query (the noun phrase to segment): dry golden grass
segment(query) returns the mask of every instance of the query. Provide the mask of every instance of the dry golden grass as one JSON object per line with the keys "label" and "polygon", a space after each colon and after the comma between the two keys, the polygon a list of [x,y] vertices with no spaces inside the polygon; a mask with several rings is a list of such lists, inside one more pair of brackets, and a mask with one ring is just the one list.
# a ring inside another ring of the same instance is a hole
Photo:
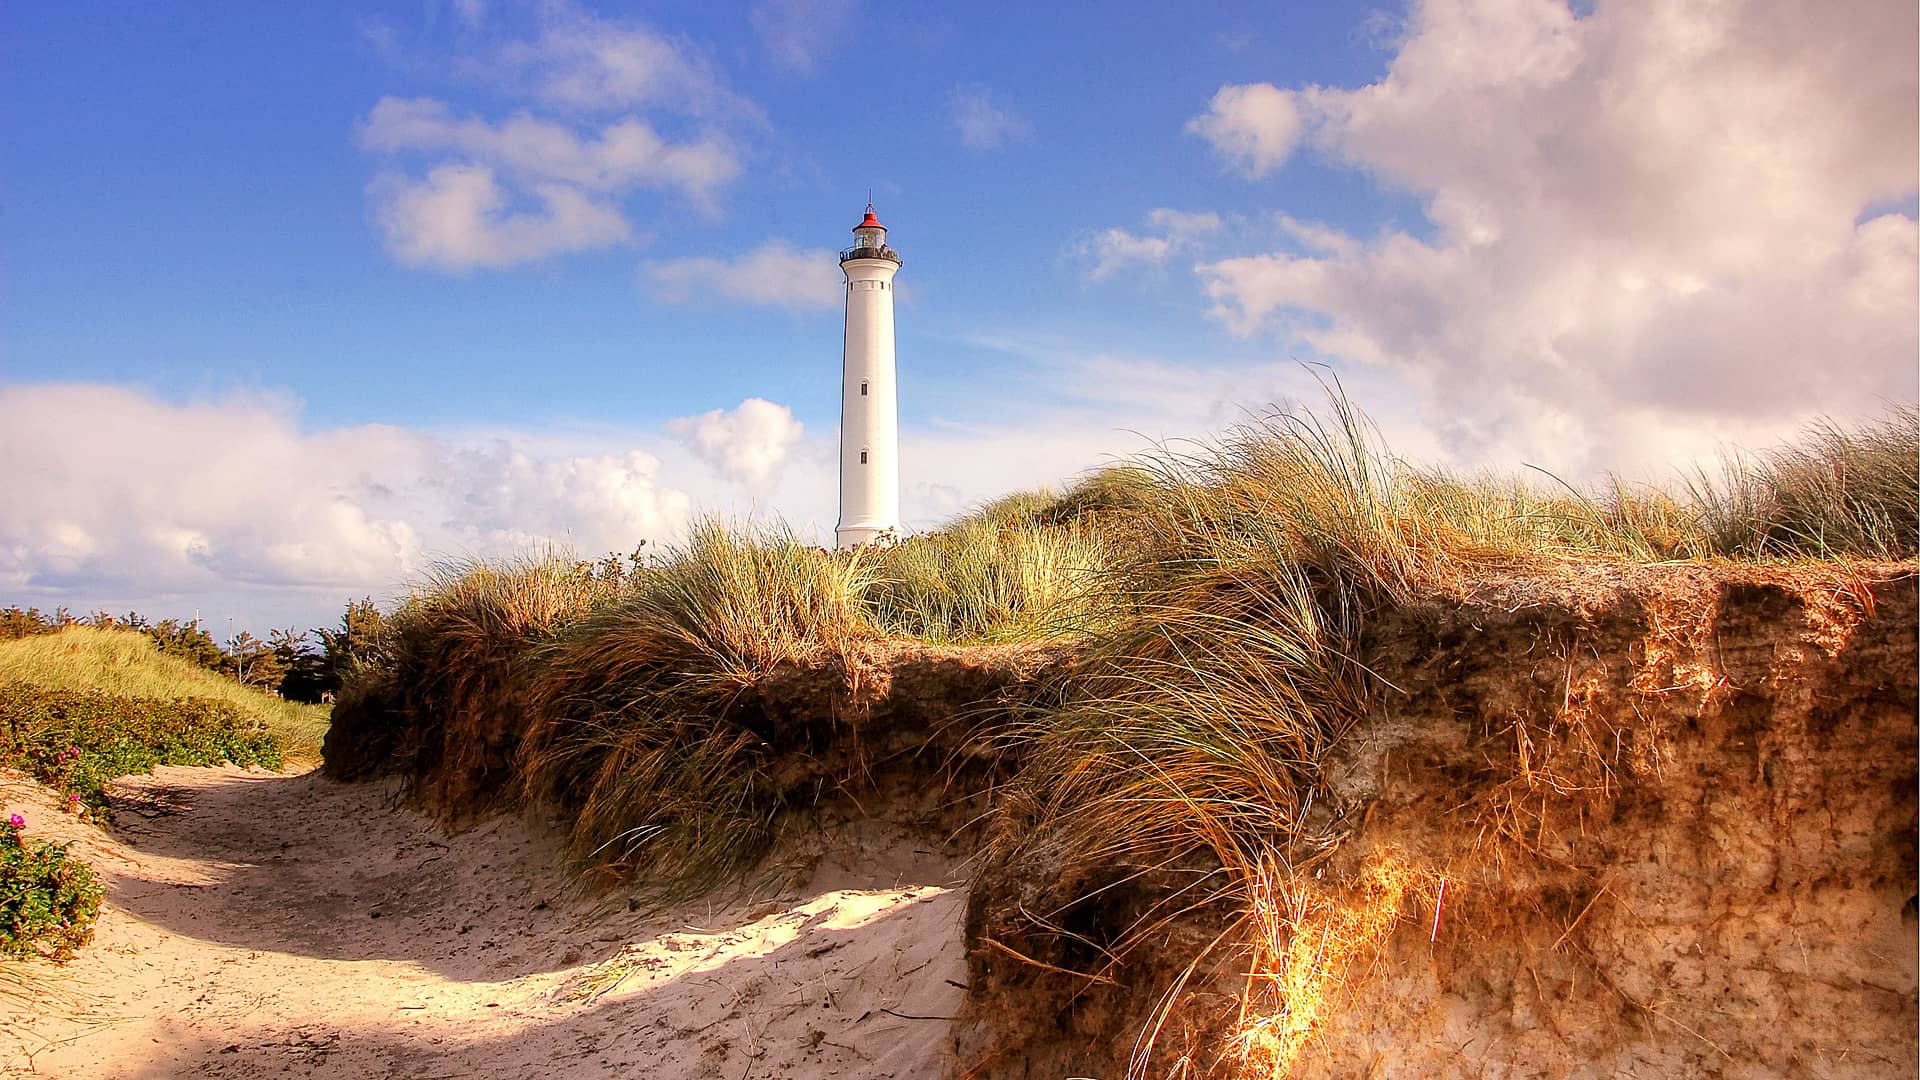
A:
{"label": "dry golden grass", "polygon": [[688,543],[639,575],[623,597],[575,624],[539,650],[525,677],[530,727],[521,754],[522,791],[529,797],[555,799],[570,810],[572,847],[581,864],[670,893],[697,889],[744,868],[764,850],[779,803],[766,778],[767,744],[762,735],[729,714],[731,704],[758,680],[782,665],[829,662],[872,633],[860,597],[867,566],[861,556],[834,557],[779,531],[751,536],[707,522],[696,528]]}
{"label": "dry golden grass", "polygon": [[1275,855],[1263,858],[1248,889],[1245,925],[1247,979],[1228,1044],[1244,1076],[1283,1080],[1294,1075],[1310,1040],[1329,1015],[1337,1009],[1348,988],[1381,953],[1393,932],[1415,911],[1434,912],[1441,899],[1442,879],[1430,870],[1416,867],[1388,851],[1372,856],[1351,884],[1338,892],[1321,888],[1305,875],[1296,874]]}

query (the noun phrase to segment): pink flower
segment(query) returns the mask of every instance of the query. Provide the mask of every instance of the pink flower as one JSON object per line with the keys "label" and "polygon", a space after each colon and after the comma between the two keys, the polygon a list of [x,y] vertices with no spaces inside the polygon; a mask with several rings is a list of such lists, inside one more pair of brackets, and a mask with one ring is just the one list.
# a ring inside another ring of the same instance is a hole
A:
{"label": "pink flower", "polygon": [[82,796],[78,793],[74,793],[69,796],[70,801],[77,804],[82,801]]}
{"label": "pink flower", "polygon": [[9,825],[16,830],[24,828],[26,822],[23,816],[18,813],[12,813],[9,818]]}

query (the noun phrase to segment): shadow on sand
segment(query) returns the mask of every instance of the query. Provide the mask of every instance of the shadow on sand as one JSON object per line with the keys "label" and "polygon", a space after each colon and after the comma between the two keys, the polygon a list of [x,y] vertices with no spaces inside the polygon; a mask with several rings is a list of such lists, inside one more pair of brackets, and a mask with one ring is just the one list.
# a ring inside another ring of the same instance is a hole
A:
{"label": "shadow on sand", "polygon": [[[220,770],[163,769],[158,777],[129,780],[129,791],[178,810],[149,818],[134,810],[118,812],[114,837],[135,851],[135,866],[108,873],[109,900],[135,917],[178,934],[237,947],[334,960],[383,960],[415,963],[450,980],[495,982],[602,960],[630,941],[691,919],[707,925],[742,897],[722,896],[705,912],[657,914],[627,911],[621,898],[580,899],[573,891],[554,836],[541,834],[520,818],[503,815],[454,833],[400,802],[391,784],[343,784],[314,772],[286,775]],[[876,887],[950,883],[949,860],[936,857]]]}
{"label": "shadow on sand", "polygon": [[368,1025],[365,1011],[346,1017],[313,1016],[294,1023],[240,1023],[215,1034],[201,1030],[155,1041],[137,1060],[120,1060],[113,1075],[144,1080],[184,1076],[267,1077],[314,1075],[352,1080],[375,1077],[646,1077],[656,1080],[702,1077],[927,1077],[939,1075],[951,1051],[950,1019],[960,1007],[966,968],[957,942],[965,894],[929,888],[888,908],[849,921],[823,896],[812,913],[769,918],[777,932],[754,938],[745,925],[701,938],[694,961],[672,974],[649,970],[663,962],[625,953],[558,979],[539,979],[540,988],[491,986],[464,1006],[409,1012],[391,1006]]}

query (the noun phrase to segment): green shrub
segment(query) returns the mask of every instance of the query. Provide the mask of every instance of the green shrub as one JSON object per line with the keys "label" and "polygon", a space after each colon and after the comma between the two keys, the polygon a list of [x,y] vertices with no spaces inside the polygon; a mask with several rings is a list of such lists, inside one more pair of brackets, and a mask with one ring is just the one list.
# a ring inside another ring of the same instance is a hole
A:
{"label": "green shrub", "polygon": [[91,939],[102,896],[102,887],[87,866],[69,857],[66,845],[38,842],[30,845],[20,831],[24,823],[16,816],[0,836],[0,953],[16,957],[42,956],[57,962],[69,959]]}
{"label": "green shrub", "polygon": [[0,765],[18,769],[97,808],[105,808],[103,785],[116,777],[148,772],[157,765],[212,765],[224,762],[279,768],[282,762],[281,746],[262,721],[248,716],[230,702],[201,698],[152,699],[97,692],[52,690],[23,683],[0,684]]}

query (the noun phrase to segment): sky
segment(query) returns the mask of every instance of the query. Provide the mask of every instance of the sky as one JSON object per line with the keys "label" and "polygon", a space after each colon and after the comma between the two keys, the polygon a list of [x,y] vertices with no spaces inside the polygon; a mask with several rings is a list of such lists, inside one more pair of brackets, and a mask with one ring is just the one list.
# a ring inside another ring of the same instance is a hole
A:
{"label": "sky", "polygon": [[1818,417],[1852,421],[1916,399],[1920,312],[1920,25],[1912,0],[1435,1],[1373,7],[1318,3],[947,5],[830,0],[630,5],[453,0],[406,3],[130,5],[7,4],[0,23],[0,603],[203,618],[217,629],[330,625],[350,595],[390,600],[438,564],[563,546],[585,555],[672,543],[700,515],[785,522],[805,536],[831,540],[843,296],[836,257],[870,196],[906,263],[896,283],[904,514],[924,529],[1004,492],[1051,485],[1170,440],[1206,438],[1277,407],[1325,405],[1321,382],[1335,379],[1406,459],[1474,471],[1671,482],[1687,463],[1779,442]]}

